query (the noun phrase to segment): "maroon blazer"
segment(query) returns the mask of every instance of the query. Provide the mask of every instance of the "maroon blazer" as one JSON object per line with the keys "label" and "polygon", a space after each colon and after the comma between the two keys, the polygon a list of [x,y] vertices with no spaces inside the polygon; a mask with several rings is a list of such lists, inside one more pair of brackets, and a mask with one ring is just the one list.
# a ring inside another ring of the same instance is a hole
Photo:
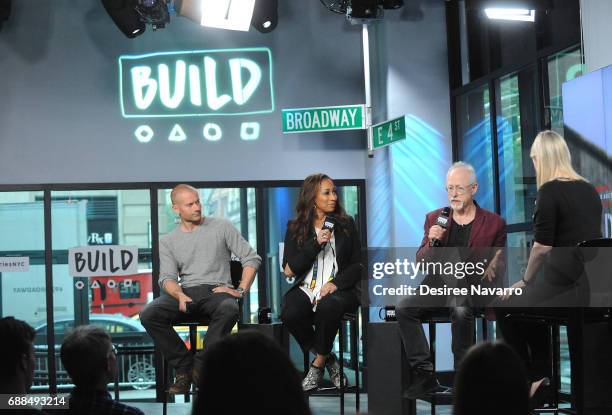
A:
{"label": "maroon blazer", "polygon": [[[506,229],[506,222],[497,214],[481,208],[476,203],[476,212],[469,237],[468,247],[480,248],[495,247],[505,247],[507,234]],[[429,229],[436,224],[439,215],[443,208],[441,208],[426,214],[426,218],[424,226],[424,235],[416,256],[417,261],[430,259],[435,248],[429,247],[429,241],[428,237]],[[440,246],[444,247],[448,240],[450,225],[453,214],[452,208],[449,218],[449,226],[442,239]],[[503,254],[499,259],[497,269],[501,271],[505,269],[505,257]],[[492,258],[494,250],[490,250],[491,256],[486,258],[489,262]],[[483,254],[489,250],[477,250]]]}

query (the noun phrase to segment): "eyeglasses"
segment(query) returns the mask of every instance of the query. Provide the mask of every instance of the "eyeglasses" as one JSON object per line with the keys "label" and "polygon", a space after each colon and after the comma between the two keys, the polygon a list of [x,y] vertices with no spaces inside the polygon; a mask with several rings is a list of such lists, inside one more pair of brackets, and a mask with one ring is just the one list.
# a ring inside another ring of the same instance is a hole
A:
{"label": "eyeglasses", "polygon": [[113,344],[111,344],[111,352],[116,356],[118,355],[118,351],[116,346]]}
{"label": "eyeglasses", "polygon": [[449,185],[451,186],[446,186],[446,190],[448,194],[451,194],[456,192],[458,195],[462,195],[466,193],[468,190],[474,186],[473,182],[472,184],[469,184],[467,188],[461,186],[457,186]]}

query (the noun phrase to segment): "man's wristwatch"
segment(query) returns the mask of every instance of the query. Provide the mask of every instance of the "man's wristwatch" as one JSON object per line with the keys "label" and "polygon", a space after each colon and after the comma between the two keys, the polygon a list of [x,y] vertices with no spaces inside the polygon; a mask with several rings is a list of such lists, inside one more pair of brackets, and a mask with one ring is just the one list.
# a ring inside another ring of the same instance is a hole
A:
{"label": "man's wristwatch", "polygon": [[236,288],[236,292],[237,290],[240,294],[240,297],[244,297],[243,296],[245,292],[245,289],[241,287],[237,287],[239,288]]}

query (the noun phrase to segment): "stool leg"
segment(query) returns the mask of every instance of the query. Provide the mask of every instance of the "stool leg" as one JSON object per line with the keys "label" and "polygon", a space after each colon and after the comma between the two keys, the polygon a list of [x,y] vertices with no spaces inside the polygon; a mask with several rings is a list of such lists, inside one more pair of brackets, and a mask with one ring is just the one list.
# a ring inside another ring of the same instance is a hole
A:
{"label": "stool leg", "polygon": [[[430,345],[430,351],[433,367],[433,371],[435,377],[436,374],[436,323],[429,323]],[[436,398],[435,394],[432,394],[431,401],[431,415],[435,415],[436,411]]]}
{"label": "stool leg", "polygon": [[162,411],[163,415],[167,415],[168,392],[168,365],[164,357],[162,357],[162,362],[163,370],[162,368],[163,376],[163,409]]}
{"label": "stool leg", "polygon": [[584,309],[580,308],[571,311],[567,324],[568,344],[570,340],[570,336],[576,340],[573,348],[574,356],[574,367],[572,367],[571,381],[572,383],[572,393],[574,396],[574,408],[578,414],[584,413],[584,360],[583,356],[584,350],[583,334],[584,324]]}
{"label": "stool leg", "polygon": [[304,351],[303,356],[304,356],[304,360],[303,369],[304,367],[303,374],[305,378],[307,374],[309,369],[309,363],[310,365],[309,358],[309,353],[308,351]]}
{"label": "stool leg", "polygon": [[560,329],[558,324],[553,324],[551,328],[552,330],[552,380],[554,387],[554,407],[558,409],[560,399],[559,395],[559,391],[561,386],[560,377]]}
{"label": "stool leg", "polygon": [[409,400],[409,415],[417,415],[417,407],[416,405],[417,401],[416,399],[413,399]]}
{"label": "stool leg", "polygon": [[116,377],[115,375],[114,386],[114,399],[117,401],[119,401],[119,375],[118,373]]}
{"label": "stool leg", "polygon": [[[190,348],[190,352],[194,357],[197,351],[197,325],[190,325],[189,328]],[[190,394],[188,391],[185,395],[185,402],[188,403],[190,402]],[[195,364],[195,358],[194,360],[194,366]],[[195,391],[195,386],[194,389]]]}
{"label": "stool leg", "polygon": [[487,341],[488,339],[488,322],[484,315],[482,317],[482,333],[483,341]]}
{"label": "stool leg", "polygon": [[340,374],[340,414],[344,415],[344,408],[345,404],[344,399],[345,388],[344,385],[344,361],[343,357],[344,349],[344,323],[342,320],[340,324],[339,335],[339,352]]}
{"label": "stool leg", "polygon": [[[304,367],[303,365],[304,371],[303,375],[305,379],[308,372],[310,363],[309,360],[309,351],[307,350],[303,352],[303,356],[304,362],[303,360]],[[308,404],[309,404],[310,396],[310,392],[305,392]]]}
{"label": "stool leg", "polygon": [[355,390],[356,408],[356,412],[359,412],[360,408],[360,382],[359,375],[360,377],[359,368],[359,337],[358,319],[356,318],[355,320],[349,322],[351,330],[351,359],[352,361],[354,356],[355,382]]}

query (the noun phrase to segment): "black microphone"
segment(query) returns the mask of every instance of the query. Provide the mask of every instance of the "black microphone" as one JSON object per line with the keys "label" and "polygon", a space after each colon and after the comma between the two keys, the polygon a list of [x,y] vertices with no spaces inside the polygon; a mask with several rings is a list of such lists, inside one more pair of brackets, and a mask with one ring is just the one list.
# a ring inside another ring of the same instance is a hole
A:
{"label": "black microphone", "polygon": [[[329,230],[331,235],[338,222],[335,216],[329,215],[327,215],[324,220],[321,232],[325,230]],[[327,243],[328,242],[326,242],[320,245],[324,249]]]}
{"label": "black microphone", "polygon": [[[448,228],[449,217],[450,213],[450,209],[449,207],[445,207],[440,213],[436,221],[436,224],[444,229]],[[437,239],[433,239],[429,241],[429,246],[432,247],[439,247],[441,243],[441,241]]]}

